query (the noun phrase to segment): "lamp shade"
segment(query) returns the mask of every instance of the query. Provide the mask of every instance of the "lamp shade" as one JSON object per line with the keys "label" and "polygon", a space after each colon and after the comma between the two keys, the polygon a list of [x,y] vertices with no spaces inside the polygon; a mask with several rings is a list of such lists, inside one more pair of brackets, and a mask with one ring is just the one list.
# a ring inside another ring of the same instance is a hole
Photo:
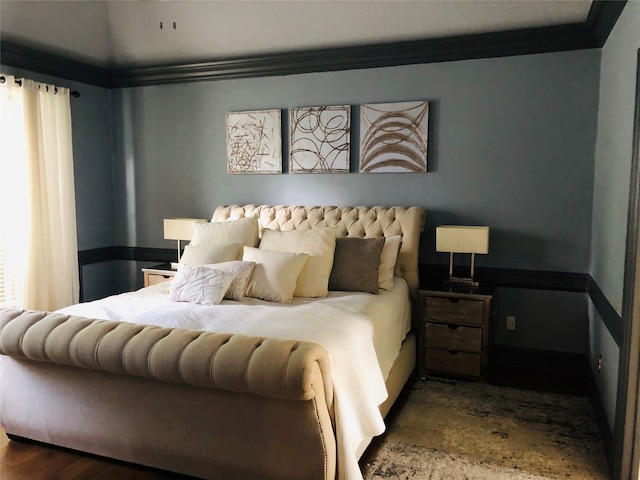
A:
{"label": "lamp shade", "polygon": [[191,240],[193,235],[193,230],[196,223],[208,221],[206,219],[186,218],[171,218],[169,219],[164,219],[164,238],[168,240]]}
{"label": "lamp shade", "polygon": [[489,226],[438,226],[436,229],[436,252],[487,254],[489,250]]}

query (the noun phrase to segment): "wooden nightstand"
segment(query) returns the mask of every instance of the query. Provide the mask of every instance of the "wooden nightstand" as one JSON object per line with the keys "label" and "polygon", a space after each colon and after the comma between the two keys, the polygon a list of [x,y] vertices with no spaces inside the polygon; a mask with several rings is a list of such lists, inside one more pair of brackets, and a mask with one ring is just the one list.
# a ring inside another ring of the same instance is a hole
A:
{"label": "wooden nightstand", "polygon": [[438,285],[424,290],[420,290],[421,304],[424,310],[418,340],[418,361],[419,375],[440,374],[486,380],[494,324],[492,312],[492,303],[495,291],[491,288],[484,288],[471,290]]}
{"label": "wooden nightstand", "polygon": [[171,269],[171,265],[167,263],[148,268],[141,268],[144,276],[144,287],[150,286],[165,282],[168,282],[172,280],[176,272],[176,270]]}

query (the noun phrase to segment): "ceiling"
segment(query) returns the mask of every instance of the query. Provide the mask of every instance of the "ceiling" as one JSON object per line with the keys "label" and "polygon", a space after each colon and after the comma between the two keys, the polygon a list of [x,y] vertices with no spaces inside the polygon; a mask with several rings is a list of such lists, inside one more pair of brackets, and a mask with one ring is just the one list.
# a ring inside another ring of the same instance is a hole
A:
{"label": "ceiling", "polygon": [[281,1],[201,1],[179,0],[125,1],[0,0],[0,39],[96,66],[112,68],[193,63],[344,46],[349,47],[438,38],[569,24],[586,23],[592,0],[422,0],[338,1],[316,0]]}

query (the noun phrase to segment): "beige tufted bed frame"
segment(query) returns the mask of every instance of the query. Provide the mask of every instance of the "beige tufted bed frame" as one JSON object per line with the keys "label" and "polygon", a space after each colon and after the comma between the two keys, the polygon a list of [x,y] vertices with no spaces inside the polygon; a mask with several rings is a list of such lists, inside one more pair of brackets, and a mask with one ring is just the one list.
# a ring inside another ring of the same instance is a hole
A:
{"label": "beige tufted bed frame", "polygon": [[[43,312],[0,309],[0,423],[13,438],[25,438],[198,477],[228,479],[331,479],[337,477],[332,388],[327,354],[320,346],[311,343],[130,324]],[[396,273],[407,281],[415,301],[418,287],[418,248],[425,212],[418,207],[315,207],[255,206],[217,207],[212,221],[259,215],[261,228],[289,230],[338,225],[340,236],[366,237],[403,235]],[[379,407],[385,416],[415,366],[415,337],[409,334],[387,380],[389,399]]]}

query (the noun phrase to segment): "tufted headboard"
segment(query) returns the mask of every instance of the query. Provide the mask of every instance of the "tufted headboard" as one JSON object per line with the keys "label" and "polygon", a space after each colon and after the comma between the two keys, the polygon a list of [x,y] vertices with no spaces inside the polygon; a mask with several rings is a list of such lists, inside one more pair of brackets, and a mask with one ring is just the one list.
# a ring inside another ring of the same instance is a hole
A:
{"label": "tufted headboard", "polygon": [[418,265],[420,234],[424,227],[424,209],[417,207],[379,207],[293,206],[243,205],[239,206],[218,206],[213,214],[212,221],[221,221],[253,216],[258,216],[261,235],[263,228],[279,230],[310,229],[320,227],[338,226],[338,237],[353,237],[362,238],[402,236],[402,242],[396,266],[396,275],[405,279],[415,301],[419,284]]}

